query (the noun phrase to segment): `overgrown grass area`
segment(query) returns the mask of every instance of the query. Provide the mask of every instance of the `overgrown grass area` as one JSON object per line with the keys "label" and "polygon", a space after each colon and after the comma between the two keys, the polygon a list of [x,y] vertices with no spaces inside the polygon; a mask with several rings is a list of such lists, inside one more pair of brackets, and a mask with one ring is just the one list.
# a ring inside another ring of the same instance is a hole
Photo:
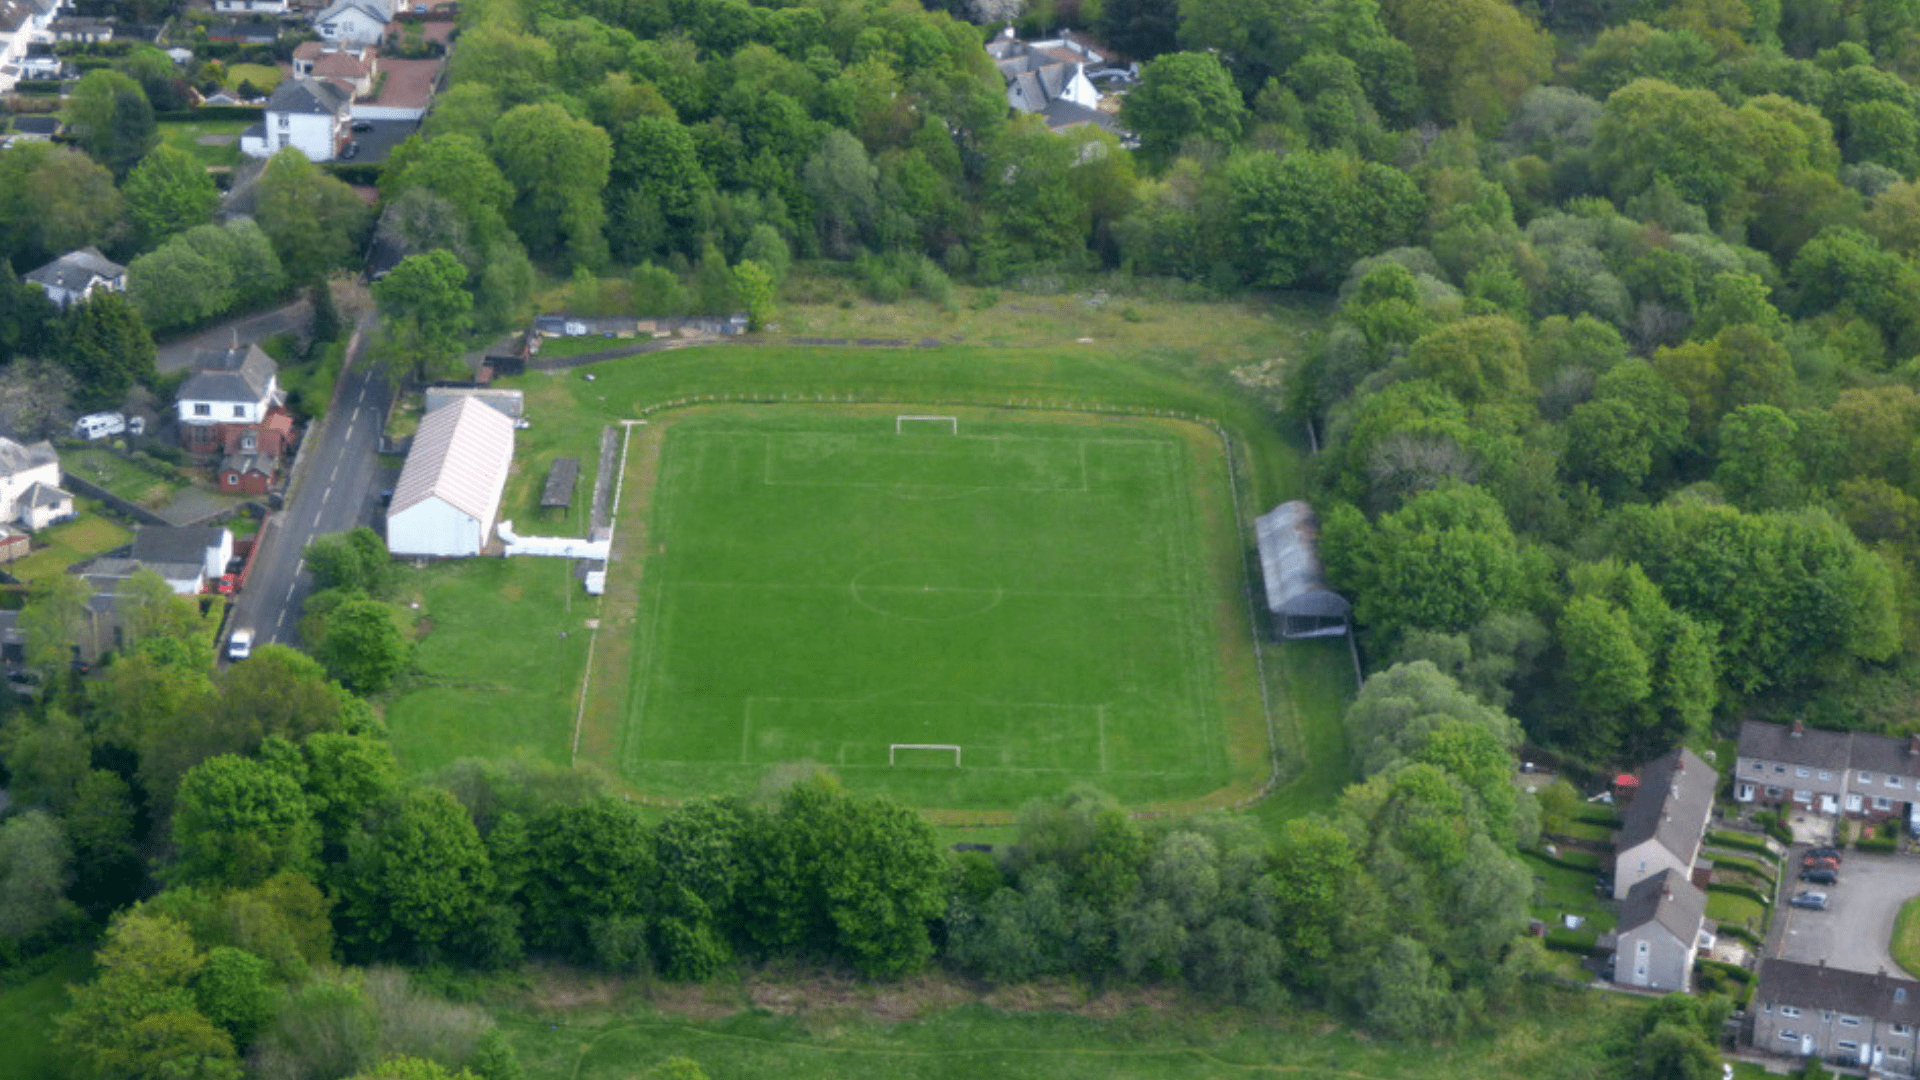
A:
{"label": "overgrown grass area", "polygon": [[463,757],[499,758],[524,753],[565,764],[588,638],[583,622],[594,613],[565,559],[522,558],[441,562],[407,574],[402,587],[420,602],[418,631],[425,631],[415,656],[421,675],[395,691],[385,705],[394,748],[404,766],[415,772],[432,770]]}
{"label": "overgrown grass area", "polygon": [[[1089,1001],[1077,991],[1033,991],[1020,1011],[976,1003],[953,1006],[948,988],[931,983],[856,989],[839,996],[810,987],[690,988],[678,1004],[707,1019],[690,1020],[596,986],[570,1007],[548,1010],[525,1004],[496,1012],[531,1079],[610,1080],[638,1075],[672,1056],[690,1057],[712,1080],[747,1080],[776,1075],[787,1080],[1076,1080],[1168,1080],[1271,1076],[1352,1080],[1574,1080],[1602,1075],[1608,1036],[1645,1003],[1625,996],[1543,989],[1529,1007],[1504,1017],[1501,1032],[1439,1046],[1390,1044],[1367,1039],[1316,1016],[1205,1010],[1191,1002],[1161,1000],[1146,993]],[[803,1001],[816,1009],[795,1015],[782,1012]]]}
{"label": "overgrown grass area", "polygon": [[65,573],[70,565],[130,543],[133,535],[129,529],[101,516],[98,503],[77,499],[78,518],[37,532],[32,539],[34,550],[25,558],[8,565],[7,571],[22,582],[32,582],[44,577]]}
{"label": "overgrown grass area", "polygon": [[1920,972],[1920,897],[1915,897],[1904,903],[1896,919],[1889,950],[1893,958],[1911,977]]}
{"label": "overgrown grass area", "polygon": [[156,459],[138,460],[98,446],[64,452],[61,463],[64,470],[107,490],[119,497],[148,508],[157,508],[170,502],[176,492],[191,482],[176,468]]}
{"label": "overgrown grass area", "polygon": [[238,142],[239,135],[251,124],[246,120],[210,119],[200,120],[161,121],[157,126],[162,142],[191,155],[205,167],[226,167],[236,165],[241,159]]}
{"label": "overgrown grass area", "polygon": [[344,358],[348,340],[343,339],[325,344],[313,359],[290,363],[283,360],[279,370],[280,383],[287,389],[290,400],[300,412],[316,421],[325,418]]}
{"label": "overgrown grass area", "polygon": [[1531,909],[1534,916],[1547,922],[1551,926],[1563,926],[1562,916],[1570,914],[1582,916],[1586,921],[1584,928],[1598,934],[1614,928],[1617,916],[1611,904],[1597,892],[1597,874],[1557,865],[1532,852],[1522,852],[1521,859],[1535,878],[1535,895]]}
{"label": "overgrown grass area", "polygon": [[63,1069],[51,1043],[53,1018],[68,1007],[68,984],[84,981],[91,965],[89,950],[77,947],[61,955],[42,973],[0,989],[0,1080],[44,1080],[48,1077],[62,1075]]}

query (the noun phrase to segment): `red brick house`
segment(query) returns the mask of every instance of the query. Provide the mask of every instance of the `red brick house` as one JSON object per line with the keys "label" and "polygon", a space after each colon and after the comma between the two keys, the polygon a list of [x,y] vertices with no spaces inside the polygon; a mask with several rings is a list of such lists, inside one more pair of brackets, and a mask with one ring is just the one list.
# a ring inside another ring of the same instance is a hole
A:
{"label": "red brick house", "polygon": [[223,492],[234,494],[263,495],[267,493],[279,466],[277,455],[248,451],[226,455],[222,460],[218,473],[219,486]]}

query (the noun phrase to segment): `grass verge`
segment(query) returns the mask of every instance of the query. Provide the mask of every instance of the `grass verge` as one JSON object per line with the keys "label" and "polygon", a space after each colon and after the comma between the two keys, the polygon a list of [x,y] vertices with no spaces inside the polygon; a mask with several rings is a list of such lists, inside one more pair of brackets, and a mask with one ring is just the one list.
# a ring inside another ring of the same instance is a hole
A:
{"label": "grass verge", "polygon": [[1890,944],[1890,951],[1893,958],[1911,977],[1920,972],[1920,897],[1915,897],[1905,902],[1897,916]]}

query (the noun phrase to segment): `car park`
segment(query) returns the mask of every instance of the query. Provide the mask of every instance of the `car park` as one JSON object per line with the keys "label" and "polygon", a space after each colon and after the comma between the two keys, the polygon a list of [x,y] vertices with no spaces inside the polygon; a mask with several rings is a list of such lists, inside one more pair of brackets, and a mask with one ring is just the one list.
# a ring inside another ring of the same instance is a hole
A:
{"label": "car park", "polygon": [[1829,899],[1826,893],[1814,891],[1803,891],[1793,896],[1789,902],[1792,907],[1814,910],[1827,910],[1829,906]]}
{"label": "car park", "polygon": [[1801,874],[1800,879],[1811,884],[1833,885],[1838,883],[1839,877],[1837,870],[1826,868],[1804,870]]}

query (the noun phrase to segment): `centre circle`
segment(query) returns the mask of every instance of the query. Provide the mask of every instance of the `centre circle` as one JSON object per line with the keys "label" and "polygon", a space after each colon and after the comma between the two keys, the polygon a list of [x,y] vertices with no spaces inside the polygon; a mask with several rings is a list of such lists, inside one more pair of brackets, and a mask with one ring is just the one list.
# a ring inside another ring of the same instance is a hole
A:
{"label": "centre circle", "polygon": [[855,602],[875,612],[899,618],[920,621],[944,621],[978,615],[1000,605],[1004,592],[996,580],[963,561],[929,558],[884,561],[859,571],[852,580],[851,589]]}

